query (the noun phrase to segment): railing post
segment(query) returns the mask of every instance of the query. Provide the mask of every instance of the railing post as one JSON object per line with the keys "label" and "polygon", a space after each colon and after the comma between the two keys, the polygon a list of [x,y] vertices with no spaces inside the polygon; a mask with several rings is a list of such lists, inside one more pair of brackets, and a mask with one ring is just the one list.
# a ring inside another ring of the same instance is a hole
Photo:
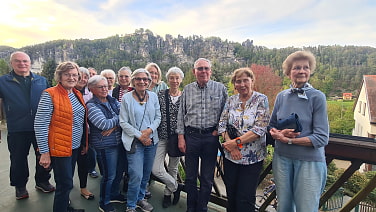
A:
{"label": "railing post", "polygon": [[375,175],[362,190],[357,193],[340,211],[341,212],[345,212],[349,211],[355,207],[355,206],[361,202],[361,200],[365,199],[369,193],[371,193],[376,186],[376,175]]}
{"label": "railing post", "polygon": [[356,170],[358,170],[363,162],[360,160],[353,160],[351,164],[335,183],[321,196],[320,201],[319,207],[321,208],[324,204],[344,183],[345,182],[349,179]]}

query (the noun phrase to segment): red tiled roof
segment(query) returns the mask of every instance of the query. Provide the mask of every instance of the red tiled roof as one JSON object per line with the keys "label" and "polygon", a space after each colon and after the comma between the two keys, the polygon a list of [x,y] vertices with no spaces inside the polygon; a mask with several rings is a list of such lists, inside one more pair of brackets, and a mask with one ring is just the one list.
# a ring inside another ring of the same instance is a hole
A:
{"label": "red tiled roof", "polygon": [[376,75],[364,75],[363,78],[365,88],[368,107],[370,118],[370,122],[372,123],[376,123]]}

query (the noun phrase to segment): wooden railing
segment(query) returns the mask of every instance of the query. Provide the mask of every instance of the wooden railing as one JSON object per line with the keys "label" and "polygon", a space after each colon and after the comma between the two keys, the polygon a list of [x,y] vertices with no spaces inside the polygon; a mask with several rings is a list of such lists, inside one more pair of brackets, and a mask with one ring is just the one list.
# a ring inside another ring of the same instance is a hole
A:
{"label": "wooden railing", "polygon": [[[328,164],[335,159],[349,161],[351,164],[337,180],[326,192],[322,194],[320,201],[320,208],[339,188],[353,175],[355,171],[359,170],[360,166],[364,163],[372,164],[376,165],[376,141],[372,138],[368,138],[336,134],[330,134],[329,144],[326,147],[326,160]],[[340,209],[336,211],[347,212],[354,208],[363,200],[367,197],[367,195],[375,189],[376,185],[376,176],[370,180],[368,184]],[[215,181],[213,187],[215,192],[212,192],[210,201],[218,205],[225,207],[227,206],[227,200],[224,191],[220,189],[218,184]],[[260,207],[259,211],[265,211],[268,205],[272,202],[276,195],[275,190]],[[272,170],[271,162],[261,174],[259,184]],[[223,173],[222,166],[217,162],[217,169],[219,176],[223,178]],[[180,161],[184,164],[184,160]]]}

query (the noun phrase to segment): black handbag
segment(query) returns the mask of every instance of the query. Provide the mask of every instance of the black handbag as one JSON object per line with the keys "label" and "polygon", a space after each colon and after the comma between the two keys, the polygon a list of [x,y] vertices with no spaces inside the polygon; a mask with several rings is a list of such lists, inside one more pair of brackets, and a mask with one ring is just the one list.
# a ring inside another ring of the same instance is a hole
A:
{"label": "black handbag", "polygon": [[166,89],[165,93],[166,111],[167,132],[168,136],[167,143],[167,152],[170,157],[177,157],[184,156],[184,153],[180,151],[180,150],[178,147],[178,134],[175,133],[171,134],[170,133],[171,129],[170,128],[170,121],[169,102],[169,93],[168,95],[169,89]]}
{"label": "black handbag", "polygon": [[240,136],[240,133],[238,131],[233,125],[227,124],[226,126],[226,130],[230,139],[234,139]]}
{"label": "black handbag", "polygon": [[287,118],[283,119],[279,119],[277,122],[277,128],[278,130],[289,129],[294,129],[294,132],[301,132],[302,130],[302,126],[299,120],[299,118],[297,114],[295,113],[290,114]]}

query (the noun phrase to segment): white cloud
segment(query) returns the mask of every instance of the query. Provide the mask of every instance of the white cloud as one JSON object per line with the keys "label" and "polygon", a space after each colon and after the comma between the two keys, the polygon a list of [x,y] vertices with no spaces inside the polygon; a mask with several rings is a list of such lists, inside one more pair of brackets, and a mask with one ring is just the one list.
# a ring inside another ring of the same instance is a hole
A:
{"label": "white cloud", "polygon": [[367,0],[337,0],[325,1],[311,0],[307,1],[285,0],[264,0],[260,1],[238,0],[201,1],[197,0],[189,1],[157,0],[149,3],[131,0],[109,0],[105,1],[97,0],[67,0],[63,1],[51,0],[19,0],[15,2],[3,3],[0,12],[4,18],[0,20],[0,26],[3,31],[0,35],[0,45],[7,45],[18,47],[59,39],[96,38],[104,38],[112,35],[130,33],[139,28],[149,29],[156,34],[163,36],[167,34],[188,36],[192,35],[215,36],[232,41],[242,42],[248,39],[254,40],[255,45],[263,45],[271,48],[275,47],[329,45],[367,45],[376,47],[374,20],[376,20],[375,6],[370,5]]}

